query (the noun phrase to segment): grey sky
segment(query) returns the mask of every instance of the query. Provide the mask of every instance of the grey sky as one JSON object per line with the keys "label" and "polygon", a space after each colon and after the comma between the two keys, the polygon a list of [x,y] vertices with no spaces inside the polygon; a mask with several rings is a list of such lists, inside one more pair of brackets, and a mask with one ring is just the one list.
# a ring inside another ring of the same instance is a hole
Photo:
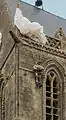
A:
{"label": "grey sky", "polygon": [[[43,0],[43,5],[44,3],[43,7],[44,5],[44,10],[46,10],[47,11],[55,14],[66,19],[66,0]],[[34,4],[36,0],[21,0],[28,3],[34,5]]]}

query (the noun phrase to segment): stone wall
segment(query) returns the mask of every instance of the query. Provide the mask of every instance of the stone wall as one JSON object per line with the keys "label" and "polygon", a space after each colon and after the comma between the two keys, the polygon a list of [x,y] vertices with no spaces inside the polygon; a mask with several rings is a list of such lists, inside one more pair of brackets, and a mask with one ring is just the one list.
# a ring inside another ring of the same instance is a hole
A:
{"label": "stone wall", "polygon": [[42,96],[42,89],[38,90],[36,87],[33,73],[25,70],[20,70],[19,75],[20,73],[19,86],[19,94],[20,92],[19,97],[19,114],[20,118],[24,119],[25,120],[39,120],[40,119],[41,120],[42,118],[42,104],[41,106],[42,102],[42,98],[41,100]]}
{"label": "stone wall", "polygon": [[4,119],[7,120],[12,120],[13,118],[14,116],[15,118],[15,108],[16,110],[15,105],[15,48],[12,48],[12,51],[11,51],[3,65],[2,70],[3,71],[1,71],[3,75],[3,80],[4,78],[2,85],[0,86],[1,88],[0,87],[1,91],[1,102],[0,100],[1,107],[0,105],[1,108],[1,112],[0,110],[1,114],[0,112],[1,116],[1,119],[4,120]]}
{"label": "stone wall", "polygon": [[[2,67],[2,72],[4,76],[5,83],[5,87],[3,89],[3,93],[5,93],[5,120],[13,120],[17,119],[30,120],[46,120],[46,77],[45,79],[48,70],[53,69],[56,71],[60,79],[60,86],[62,87],[61,96],[62,101],[61,104],[62,104],[61,107],[62,108],[61,113],[61,120],[63,116],[63,120],[65,120],[66,119],[65,114],[66,107],[63,106],[66,106],[65,103],[66,94],[65,90],[66,76],[65,78],[66,69],[65,56],[62,56],[61,58],[62,52],[61,55],[53,54],[52,55],[51,51],[47,52],[47,50],[44,50],[40,45],[39,47],[35,46],[34,47],[35,43],[33,43],[33,46],[32,46],[26,43],[28,42],[23,40],[19,43],[16,43],[14,47],[12,47],[12,49],[10,53],[7,58]],[[43,83],[42,88],[37,88],[35,82],[35,76],[34,72],[33,67],[36,63],[41,62],[41,66],[45,67],[44,68],[43,73],[44,78],[43,79]],[[2,115],[1,112],[0,114]],[[4,118],[2,119],[4,120]],[[26,38],[25,39],[26,41]],[[3,97],[2,98],[3,100]]]}
{"label": "stone wall", "polygon": [[10,14],[11,14],[7,4],[5,0],[1,0],[3,1],[0,1],[0,31],[2,34],[2,46],[0,46],[0,68],[1,68],[4,61],[9,52],[12,47],[14,43],[14,42],[11,37],[9,31],[12,27],[12,20]]}
{"label": "stone wall", "polygon": [[[62,98],[64,94],[64,81],[65,77],[64,79],[65,69],[64,70],[65,66],[65,63],[64,65],[65,59],[63,57],[55,56],[57,55],[53,55],[50,53],[46,53],[48,52],[41,51],[40,47],[39,50],[30,46],[28,46],[21,44],[19,47],[19,114],[20,118],[23,118],[25,120],[27,119],[32,120],[38,119],[37,120],[41,119],[39,120],[45,120],[46,118],[45,114],[46,112],[46,108],[45,110],[46,104],[46,83],[45,79],[46,71],[50,69],[55,69],[58,74],[60,78],[60,86],[63,86],[62,89],[61,96]],[[35,79],[33,68],[33,66],[37,63],[35,62],[39,62],[40,60],[41,64],[44,68],[44,73],[43,88],[40,89],[36,88]],[[64,99],[60,98],[62,99],[62,103],[61,108],[63,109],[63,107]],[[62,120],[63,111],[62,109],[61,111],[61,117],[60,117]],[[63,119],[65,120],[65,118]]]}

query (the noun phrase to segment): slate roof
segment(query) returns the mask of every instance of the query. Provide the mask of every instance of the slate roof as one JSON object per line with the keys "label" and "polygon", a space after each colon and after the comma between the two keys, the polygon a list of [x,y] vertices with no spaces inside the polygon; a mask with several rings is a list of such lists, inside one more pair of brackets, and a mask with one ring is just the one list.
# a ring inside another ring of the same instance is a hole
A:
{"label": "slate roof", "polygon": [[[42,10],[31,5],[26,3],[19,0],[18,0],[20,5],[20,9],[22,10],[25,17],[26,17],[31,21],[35,21],[40,23],[44,28],[44,33],[48,35],[49,36],[53,36],[57,30],[58,28],[62,27],[65,34],[66,34],[66,19],[64,19],[60,17],[50,13],[44,10]],[[10,10],[12,14],[12,20],[13,18],[15,13],[17,1],[15,0],[6,0],[8,4]]]}

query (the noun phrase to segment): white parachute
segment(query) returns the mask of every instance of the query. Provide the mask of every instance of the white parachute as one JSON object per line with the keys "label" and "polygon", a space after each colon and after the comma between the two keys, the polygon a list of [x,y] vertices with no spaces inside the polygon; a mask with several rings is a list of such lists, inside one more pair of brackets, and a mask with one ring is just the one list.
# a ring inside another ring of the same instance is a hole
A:
{"label": "white parachute", "polygon": [[26,17],[23,16],[22,11],[18,8],[16,8],[16,10],[14,18],[14,25],[16,25],[16,26],[20,31],[22,34],[25,34],[30,36],[35,35],[36,36],[40,36],[41,41],[45,44],[47,40],[44,33],[43,32],[43,26],[42,26],[38,23],[37,22],[33,22],[29,21]]}

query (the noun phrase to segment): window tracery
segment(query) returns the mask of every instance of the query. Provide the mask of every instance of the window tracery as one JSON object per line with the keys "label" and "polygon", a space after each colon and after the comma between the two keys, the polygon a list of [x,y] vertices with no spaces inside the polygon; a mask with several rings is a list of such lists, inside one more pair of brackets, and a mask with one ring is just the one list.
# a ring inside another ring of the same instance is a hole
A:
{"label": "window tracery", "polygon": [[59,116],[59,111],[60,109],[59,104],[60,104],[59,101],[60,103],[59,98],[59,94],[60,96],[59,91],[60,93],[59,89],[59,85],[58,78],[59,80],[57,73],[56,75],[55,71],[52,70],[47,73],[46,86],[46,120],[58,120]]}

